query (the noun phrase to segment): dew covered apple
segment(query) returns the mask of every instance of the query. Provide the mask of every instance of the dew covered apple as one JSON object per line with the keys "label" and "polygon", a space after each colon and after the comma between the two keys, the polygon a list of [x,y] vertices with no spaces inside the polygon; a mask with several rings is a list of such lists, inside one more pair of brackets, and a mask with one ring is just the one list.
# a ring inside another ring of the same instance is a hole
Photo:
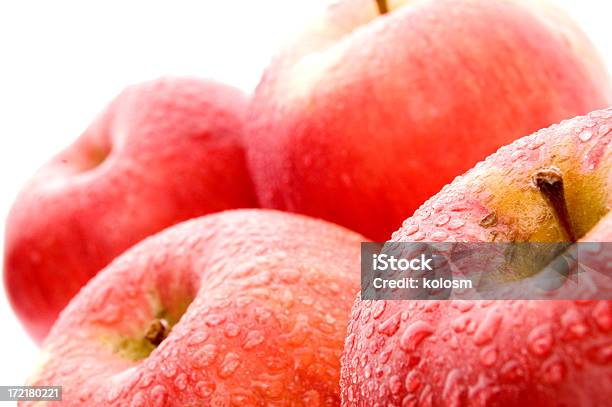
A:
{"label": "dew covered apple", "polygon": [[[358,301],[353,306],[342,362],[341,384],[343,406],[370,405],[375,400],[386,405],[419,406],[560,406],[607,406],[612,395],[612,301]],[[396,242],[577,242],[612,242],[612,108],[563,122],[521,139],[501,149],[449,185],[419,208],[392,237]]]}
{"label": "dew covered apple", "polygon": [[455,177],[503,145],[552,123],[610,105],[610,82],[604,67],[586,37],[563,13],[542,2],[476,0],[404,1],[345,0],[335,2],[277,57],[267,69],[255,93],[249,122],[248,157],[259,202],[265,207],[281,209],[323,218],[348,227],[378,241],[383,241],[428,198]]}
{"label": "dew covered apple", "polygon": [[40,343],[60,311],[85,283],[116,256],[143,238],[175,223],[197,216],[226,209],[256,206],[250,178],[247,173],[242,142],[244,121],[248,99],[239,90],[213,82],[178,78],[165,78],[128,87],[102,112],[88,129],[71,145],[48,162],[21,191],[7,218],[4,260],[4,281],[11,304],[28,332]]}
{"label": "dew covered apple", "polygon": [[64,310],[43,344],[40,365],[28,382],[33,385],[63,385],[63,403],[68,406],[173,406],[338,405],[340,401],[339,381],[340,359],[350,307],[359,285],[359,244],[364,237],[333,224],[296,215],[272,211],[243,210],[222,212],[179,224],[143,241],[119,257],[92,279]]}

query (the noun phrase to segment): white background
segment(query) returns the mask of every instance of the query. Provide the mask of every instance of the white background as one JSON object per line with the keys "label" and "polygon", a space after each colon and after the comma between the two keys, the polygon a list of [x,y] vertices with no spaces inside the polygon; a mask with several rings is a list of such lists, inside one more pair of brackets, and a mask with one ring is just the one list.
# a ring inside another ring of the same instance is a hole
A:
{"label": "white background", "polygon": [[[0,229],[4,231],[4,218],[18,190],[33,172],[53,154],[76,138],[100,109],[126,85],[167,74],[211,77],[251,91],[272,54],[294,29],[324,6],[324,0],[151,1],[125,1],[107,0],[102,2],[70,1],[2,1],[0,6]],[[37,349],[22,329],[9,306],[0,283],[0,385],[21,385],[35,362]],[[602,0],[552,0],[568,11],[593,40],[609,66],[612,66],[612,32],[609,19],[611,8]]]}

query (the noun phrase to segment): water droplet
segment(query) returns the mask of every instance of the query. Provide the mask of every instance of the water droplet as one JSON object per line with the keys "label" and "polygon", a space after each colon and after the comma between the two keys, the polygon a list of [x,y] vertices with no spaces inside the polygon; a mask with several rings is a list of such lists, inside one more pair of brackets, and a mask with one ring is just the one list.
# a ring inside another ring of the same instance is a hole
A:
{"label": "water droplet", "polygon": [[487,377],[485,373],[481,373],[478,378],[477,383],[470,387],[469,394],[470,405],[488,406],[494,404],[492,399],[495,394],[500,390],[498,386],[496,386],[492,380]]}
{"label": "water droplet", "polygon": [[426,209],[422,209],[424,210],[419,211],[417,215],[421,218],[420,219],[424,220],[428,219],[432,212]]}
{"label": "water droplet", "polygon": [[591,130],[587,128],[581,131],[578,136],[581,141],[586,142],[592,138],[592,134],[593,135]]}
{"label": "water droplet", "polygon": [[399,328],[401,320],[401,312],[398,312],[392,316],[384,322],[379,325],[378,331],[384,335],[391,336],[395,334]]}
{"label": "water droplet", "polygon": [[454,319],[451,323],[451,325],[455,332],[459,333],[464,331],[471,320],[469,317],[461,317]]}
{"label": "water droplet", "polygon": [[462,375],[460,369],[452,369],[448,374],[446,378],[442,394],[442,398],[444,406],[455,407],[459,407],[463,405],[462,401],[464,393],[466,392],[466,389],[462,382]]}
{"label": "water droplet", "polygon": [[258,392],[263,394],[267,398],[279,398],[283,393],[284,389],[284,385],[283,380],[279,380],[279,376],[273,376],[266,375],[260,380],[256,380],[251,382],[251,384]]}
{"label": "water droplet", "polygon": [[403,231],[406,236],[410,236],[417,232],[419,230],[419,226],[416,224],[408,224]]}
{"label": "water droplet", "polygon": [[[248,297],[241,297],[236,300],[236,305],[240,308],[245,308],[252,304],[253,300],[252,298]],[[291,271],[289,270],[288,270],[289,272]]]}
{"label": "water droplet", "polygon": [[606,110],[601,110],[597,111],[589,112],[587,116],[590,118],[599,118],[604,117],[605,111]]}
{"label": "water droplet", "polygon": [[280,280],[285,283],[289,284],[293,284],[297,283],[300,279],[302,275],[302,274],[299,270],[293,269],[286,269],[288,270],[284,271],[280,277]]}
{"label": "water droplet", "polygon": [[476,331],[474,335],[474,343],[477,345],[482,345],[491,341],[496,334],[503,318],[502,314],[495,309],[491,309],[487,314],[482,322]]}
{"label": "water droplet", "polygon": [[435,223],[436,226],[442,226],[449,222],[450,218],[450,216],[446,214],[441,214],[437,219]]}
{"label": "water droplet", "polygon": [[240,327],[233,323],[231,323],[226,325],[225,330],[225,336],[229,338],[232,338],[238,336],[240,332]]}
{"label": "water droplet", "polygon": [[394,375],[389,378],[389,388],[392,394],[398,394],[401,390],[402,386],[402,382],[399,376],[395,375]]}
{"label": "water droplet", "polygon": [[382,378],[385,374],[385,372],[382,366],[377,366],[375,370],[375,376],[379,378]]}
{"label": "water droplet", "polygon": [[407,327],[403,333],[400,339],[400,348],[405,351],[410,352],[414,351],[425,338],[431,335],[434,331],[433,327],[428,323],[424,321],[416,321]]}
{"label": "water droplet", "polygon": [[402,400],[402,407],[417,407],[418,403],[417,397],[413,394],[407,394]]}
{"label": "water droplet", "polygon": [[440,302],[434,301],[425,301],[425,304],[423,308],[423,311],[429,313],[436,311],[440,306]]}
{"label": "water droplet", "polygon": [[537,137],[533,138],[532,142],[527,145],[527,148],[530,150],[535,150],[539,148],[543,145],[544,145],[544,141],[543,137]]}
{"label": "water droplet", "polygon": [[286,370],[288,365],[288,361],[285,358],[273,356],[268,358],[267,358],[265,363],[267,368],[273,371],[279,371]]}
{"label": "water droplet", "polygon": [[251,331],[247,334],[245,342],[243,346],[244,349],[248,350],[252,349],[261,344],[264,342],[265,338],[262,332],[257,330],[252,330],[254,331]]}
{"label": "water droplet", "polygon": [[567,338],[581,338],[585,336],[588,331],[588,327],[585,322],[584,318],[580,312],[574,308],[570,308],[561,316],[561,324],[564,330],[565,336]]}
{"label": "water droplet", "polygon": [[187,384],[187,376],[185,373],[181,373],[176,377],[175,382],[176,389],[183,390],[186,388]]}
{"label": "water droplet", "polygon": [[596,324],[602,332],[608,332],[612,327],[612,304],[608,301],[599,301],[594,308],[592,314]]}
{"label": "water droplet", "polygon": [[545,356],[551,351],[553,343],[553,338],[552,331],[550,325],[547,324],[536,327],[528,334],[527,341],[527,345],[529,350],[534,354],[540,356]]}
{"label": "water droplet", "polygon": [[384,364],[389,360],[392,353],[392,351],[387,349],[388,350],[385,350],[380,353],[380,357],[379,359],[382,364]]}
{"label": "water droplet", "polygon": [[167,391],[165,387],[161,385],[157,385],[151,390],[150,397],[150,401],[152,406],[159,407],[163,406],[165,404],[167,397]]}
{"label": "water droplet", "polygon": [[505,363],[500,370],[502,380],[510,383],[514,383],[522,381],[525,376],[525,370],[519,362],[515,360],[510,360]]}
{"label": "water droplet", "polygon": [[386,399],[388,394],[388,390],[385,382],[381,382],[383,383],[379,384],[378,393],[378,398],[381,399]]}
{"label": "water droplet", "polygon": [[542,377],[543,381],[550,384],[554,384],[558,383],[562,381],[565,375],[565,367],[562,361],[556,357],[553,357],[545,362],[542,366]]}
{"label": "water droplet", "polygon": [[481,349],[479,359],[482,365],[486,367],[490,367],[496,362],[497,358],[497,350],[495,346],[488,346]]}
{"label": "water droplet", "polygon": [[405,381],[405,385],[406,389],[409,393],[413,393],[417,391],[420,386],[422,381],[419,374],[415,370],[411,370],[406,377]]}
{"label": "water droplet", "polygon": [[211,314],[207,316],[206,315],[205,322],[208,326],[213,327],[217,326],[221,324],[226,320],[226,316],[221,314]]}
{"label": "water droplet", "polygon": [[217,356],[217,347],[213,344],[207,344],[197,351],[193,356],[193,362],[196,367],[204,367],[208,366],[213,363]]}
{"label": "water droplet", "polygon": [[209,334],[208,333],[203,331],[200,331],[195,333],[189,338],[188,343],[190,345],[197,345],[205,341],[209,338]]}
{"label": "water droplet", "polygon": [[372,311],[372,315],[373,319],[378,319],[383,313],[386,307],[386,301],[382,300],[378,301],[377,300]]}
{"label": "water droplet", "polygon": [[451,304],[452,307],[460,311],[461,312],[466,312],[473,308],[475,304],[473,301],[463,300],[453,300]]}
{"label": "water droplet", "polygon": [[374,354],[379,352],[381,347],[384,343],[384,337],[380,337],[375,340],[370,341],[367,345],[368,351]]}
{"label": "water droplet", "polygon": [[525,152],[522,150],[517,150],[512,152],[510,157],[513,162],[518,160],[524,157],[525,156]]}
{"label": "water droplet", "polygon": [[448,238],[448,233],[444,231],[435,231],[437,232],[433,232],[430,236],[430,239],[433,241],[439,242],[443,241]]}
{"label": "water droplet", "polygon": [[448,223],[447,228],[447,229],[452,230],[456,230],[462,227],[465,223],[463,220],[459,219],[454,219]]}
{"label": "water droplet", "polygon": [[[261,324],[268,321],[272,317],[272,313],[271,311],[264,308],[258,307],[260,308],[255,308],[255,319]],[[308,302],[313,300],[307,297],[302,297],[302,302],[307,305],[312,305]]]}
{"label": "water droplet", "polygon": [[601,138],[602,137],[608,134],[612,129],[612,127],[611,126],[607,124],[604,124],[599,127],[598,134]]}
{"label": "water droplet", "polygon": [[200,381],[196,384],[195,389],[195,391],[198,396],[205,399],[210,397],[213,393],[215,390],[216,386],[214,382],[208,381]]}
{"label": "water droplet", "polygon": [[346,352],[351,352],[353,349],[355,341],[355,335],[356,334],[352,333],[348,335],[345,340],[345,345],[344,347]]}
{"label": "water droplet", "polygon": [[146,404],[145,396],[143,392],[139,391],[132,396],[132,401],[131,399],[130,407],[144,407]]}
{"label": "water droplet", "polygon": [[433,393],[432,389],[430,385],[425,385],[422,389],[420,394],[418,406],[423,407],[429,407],[433,406]]}
{"label": "water droplet", "polygon": [[151,373],[144,373],[142,378],[140,382],[141,387],[149,387],[150,383],[151,384],[155,377],[155,375]]}
{"label": "water droplet", "polygon": [[374,323],[369,323],[365,328],[365,336],[367,339],[371,338],[374,333],[375,330]]}
{"label": "water droplet", "polygon": [[435,202],[432,206],[432,208],[435,213],[439,213],[444,209],[445,205],[440,202]]}
{"label": "water droplet", "polygon": [[351,403],[355,401],[354,396],[353,386],[349,386],[347,392],[347,396],[350,403],[351,401]]}
{"label": "water droplet", "polygon": [[224,378],[228,378],[233,375],[233,374],[239,366],[241,362],[239,355],[233,352],[226,353],[227,354],[219,367],[219,371],[218,373],[220,377]]}
{"label": "water droplet", "polygon": [[420,241],[424,239],[425,238],[425,234],[423,232],[419,231],[418,231],[411,236],[410,240],[413,241]]}
{"label": "water droplet", "polygon": [[483,300],[479,301],[480,308],[487,308],[492,305],[496,303],[498,301],[494,300]]}
{"label": "water droplet", "polygon": [[165,377],[170,378],[174,377],[176,373],[176,368],[173,364],[169,363],[167,364],[163,364],[159,367],[162,373]]}
{"label": "water droplet", "polygon": [[365,325],[369,320],[370,316],[370,310],[368,309],[364,309],[361,313],[361,315],[360,322]]}

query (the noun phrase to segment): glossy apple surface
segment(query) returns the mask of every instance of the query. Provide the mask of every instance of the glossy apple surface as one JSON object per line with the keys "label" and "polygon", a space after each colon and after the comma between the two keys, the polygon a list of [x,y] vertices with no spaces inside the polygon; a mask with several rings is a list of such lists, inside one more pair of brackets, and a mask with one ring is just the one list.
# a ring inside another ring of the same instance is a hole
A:
{"label": "glossy apple surface", "polygon": [[38,341],[42,340],[60,311],[85,283],[112,259],[139,240],[177,222],[201,215],[226,209],[255,206],[255,198],[246,168],[242,143],[244,121],[248,99],[238,90],[220,84],[192,79],[166,78],[129,87],[110,104],[76,142],[55,157],[41,169],[19,195],[7,219],[4,264],[4,279],[10,302],[27,330]]}
{"label": "glossy apple surface", "polygon": [[[422,406],[606,406],[612,396],[612,301],[356,301],[354,305],[343,355],[341,379],[343,405],[369,406],[375,400],[383,405]],[[612,242],[612,109],[594,112],[547,128],[504,147],[446,187],[417,210],[392,237],[396,242],[566,242]],[[554,189],[542,187],[542,174],[552,174]]]}
{"label": "glossy apple surface", "polygon": [[606,70],[582,32],[563,14],[541,2],[444,0],[438,1],[388,1],[388,13],[381,15],[374,0],[347,0],[334,2],[325,13],[273,60],[256,90],[249,120],[248,157],[258,198],[264,207],[276,208],[327,219],[357,231],[374,240],[384,240],[429,197],[454,178],[503,145],[553,123],[609,105],[610,85]]}

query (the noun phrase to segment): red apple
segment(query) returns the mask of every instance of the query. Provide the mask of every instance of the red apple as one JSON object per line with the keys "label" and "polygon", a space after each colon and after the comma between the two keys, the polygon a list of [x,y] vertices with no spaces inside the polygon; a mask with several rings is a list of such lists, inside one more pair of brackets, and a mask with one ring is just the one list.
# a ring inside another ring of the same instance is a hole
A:
{"label": "red apple", "polygon": [[62,385],[64,406],[181,406],[338,405],[340,358],[350,307],[359,284],[359,243],[364,237],[326,222],[274,211],[243,210],[225,212],[182,223],[145,240],[119,257],[97,275],[66,307],[43,344],[41,365],[29,382],[34,385]]}
{"label": "red apple", "polygon": [[242,141],[247,98],[237,89],[206,81],[167,78],[129,87],[111,103],[77,141],[44,166],[18,196],[7,219],[4,278],[10,301],[28,332],[39,342],[43,339],[60,311],[85,283],[116,256],[141,239],[177,222],[197,216],[230,208],[255,207],[255,200],[245,162]]}
{"label": "red apple", "polygon": [[[612,301],[356,301],[354,305],[342,361],[341,384],[343,405],[372,405],[374,400],[382,405],[427,406],[608,406],[612,395]],[[556,242],[561,241],[612,242],[612,108],[573,119],[540,131],[503,148],[446,187],[417,210],[392,237],[395,242],[437,241],[457,242]]]}
{"label": "red apple", "polygon": [[608,106],[611,86],[603,65],[583,33],[559,11],[536,2],[474,0],[388,1],[388,13],[381,15],[374,0],[348,0],[335,2],[306,32],[272,62],[256,90],[250,116],[247,155],[259,201],[265,207],[281,209],[327,219],[353,229],[373,239],[383,240],[428,197],[499,147],[519,137],[563,119]]}

